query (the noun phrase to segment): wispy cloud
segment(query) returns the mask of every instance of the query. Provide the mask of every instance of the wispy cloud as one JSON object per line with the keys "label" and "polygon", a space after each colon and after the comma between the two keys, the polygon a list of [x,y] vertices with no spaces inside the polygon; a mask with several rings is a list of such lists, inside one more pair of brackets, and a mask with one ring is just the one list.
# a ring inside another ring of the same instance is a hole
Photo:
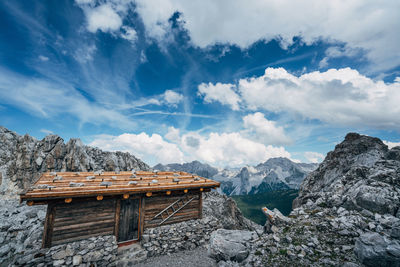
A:
{"label": "wispy cloud", "polygon": [[[133,128],[135,124],[132,120],[125,115],[117,111],[103,107],[94,102],[89,101],[74,88],[67,84],[56,82],[42,78],[28,78],[19,74],[13,73],[0,67],[0,102],[15,106],[34,116],[48,118],[65,114],[71,115],[77,118],[81,123],[104,124],[108,124],[117,127]],[[12,93],[9,92],[12,87]]]}

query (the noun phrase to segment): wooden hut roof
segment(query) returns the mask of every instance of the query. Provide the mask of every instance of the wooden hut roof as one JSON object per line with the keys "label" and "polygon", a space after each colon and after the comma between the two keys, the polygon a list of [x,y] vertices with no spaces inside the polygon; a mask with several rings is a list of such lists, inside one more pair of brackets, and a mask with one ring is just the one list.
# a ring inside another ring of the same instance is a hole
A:
{"label": "wooden hut roof", "polygon": [[37,182],[29,189],[20,195],[21,200],[42,200],[72,197],[84,197],[102,195],[139,194],[139,193],[156,192],[191,189],[210,188],[219,187],[220,183],[209,179],[183,172],[164,172],[128,171],[122,172],[49,172],[43,173]]}

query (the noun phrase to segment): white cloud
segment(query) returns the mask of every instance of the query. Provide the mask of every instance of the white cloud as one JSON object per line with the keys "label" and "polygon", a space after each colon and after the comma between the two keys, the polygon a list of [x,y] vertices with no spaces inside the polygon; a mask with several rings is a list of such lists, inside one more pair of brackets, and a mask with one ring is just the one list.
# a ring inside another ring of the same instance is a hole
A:
{"label": "white cloud", "polygon": [[49,60],[49,58],[45,56],[41,55],[38,55],[40,56],[38,57],[40,61],[41,61],[45,62]]}
{"label": "white cloud", "polygon": [[40,129],[40,132],[45,133],[43,134],[49,135],[53,134],[53,131],[45,129]]}
{"label": "white cloud", "polygon": [[308,151],[304,153],[304,156],[309,162],[314,163],[319,163],[323,161],[325,157],[322,153]]}
{"label": "white cloud", "polygon": [[137,134],[123,134],[119,136],[113,136],[105,135],[97,136],[94,141],[90,144],[101,148],[105,150],[115,151],[119,150],[126,151],[138,156],[151,165],[159,163],[188,162],[188,161],[197,160],[221,167],[229,166],[234,167],[242,166],[246,164],[257,164],[266,160],[272,157],[291,157],[290,153],[286,151],[284,147],[268,146],[244,137],[239,132],[229,133],[211,133],[203,135],[193,132],[189,132],[185,134],[181,134],[179,130],[173,127],[169,127],[168,132],[164,138],[157,134],[150,136],[145,133]]}
{"label": "white cloud", "polygon": [[397,146],[400,146],[400,142],[396,142],[386,141],[384,139],[383,143],[387,145],[389,148],[390,149]]}
{"label": "white cloud", "polygon": [[93,44],[91,45],[83,45],[78,48],[75,52],[73,56],[77,61],[84,64],[92,60],[93,59],[93,55],[96,51],[97,49],[95,45]]}
{"label": "white cloud", "polygon": [[137,38],[137,32],[131,27],[127,26],[123,26],[122,25],[121,30],[122,28],[121,37],[133,43],[136,42]]}
{"label": "white cloud", "polygon": [[118,151],[129,152],[143,160],[143,161],[152,165],[159,162],[166,163],[172,163],[176,162],[181,163],[183,162],[183,154],[177,146],[164,140],[161,136],[157,134],[149,135],[143,132],[139,134],[132,134],[126,133],[118,136],[102,135],[96,137],[94,141],[88,145],[93,146],[109,151]]}
{"label": "white cloud", "polygon": [[90,9],[86,9],[87,23],[87,29],[91,32],[95,32],[98,30],[105,32],[111,32],[119,29],[122,25],[122,19],[109,4],[104,4],[97,7]]}
{"label": "white cloud", "polygon": [[[340,69],[331,69],[325,72],[313,72],[304,74],[298,77],[289,73],[284,68],[267,68],[262,76],[239,80],[237,87],[238,96],[241,100],[242,106],[251,110],[265,110],[271,112],[292,114],[294,116],[301,116],[308,119],[316,119],[332,125],[347,126],[357,126],[390,129],[400,129],[400,88],[400,82],[388,83],[381,81],[375,81],[350,68]],[[234,91],[232,84],[227,84],[226,88]]]}
{"label": "white cloud", "polygon": [[276,125],[276,122],[266,119],[262,113],[256,112],[257,113],[246,115],[248,116],[243,117],[244,126],[250,133],[254,133],[255,138],[260,141],[267,144],[277,144],[279,145],[288,144],[291,142],[290,138],[286,136],[284,128]]}
{"label": "white cloud", "polygon": [[184,98],[182,94],[177,93],[171,90],[166,90],[162,96],[163,100],[163,102],[167,104],[168,105],[176,107],[183,99]]}
{"label": "white cloud", "polygon": [[246,47],[261,39],[269,40],[277,38],[283,47],[292,44],[294,36],[301,36],[305,42],[309,44],[321,39],[342,42],[355,49],[360,48],[367,52],[368,59],[372,61],[371,68],[377,70],[394,68],[400,64],[400,49],[398,45],[400,38],[398,31],[400,27],[400,1],[387,1],[383,2],[350,0],[346,1],[331,1],[322,3],[318,0],[305,0],[293,2],[289,0],[275,1],[259,1],[255,0],[245,1],[219,1],[207,0],[198,2],[179,0],[137,0],[137,11],[141,16],[149,36],[162,40],[167,30],[168,20],[174,12],[181,11],[187,29],[194,44],[203,47],[217,43],[237,44],[241,47]]}
{"label": "white cloud", "polygon": [[235,86],[231,84],[227,84],[217,83],[215,85],[211,83],[205,84],[207,83],[203,83],[198,86],[198,95],[203,96],[206,103],[219,102],[224,105],[228,105],[234,110],[239,110],[239,105],[240,99],[238,95],[234,91]]}
{"label": "white cloud", "polygon": [[123,109],[128,109],[137,107],[141,107],[149,105],[157,105],[159,106],[164,105],[177,108],[178,104],[182,102],[184,98],[185,97],[181,94],[171,90],[166,90],[164,93],[150,97],[144,98],[134,101],[127,105],[122,106]]}

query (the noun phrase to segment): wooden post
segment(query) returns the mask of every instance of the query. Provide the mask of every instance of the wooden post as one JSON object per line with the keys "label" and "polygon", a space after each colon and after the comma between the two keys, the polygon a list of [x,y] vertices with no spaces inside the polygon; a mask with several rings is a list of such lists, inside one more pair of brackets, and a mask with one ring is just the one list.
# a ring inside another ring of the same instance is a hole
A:
{"label": "wooden post", "polygon": [[199,192],[199,219],[202,219],[202,207],[203,203],[202,192]]}
{"label": "wooden post", "polygon": [[145,198],[143,197],[141,197],[140,203],[139,216],[140,220],[139,229],[139,239],[140,241],[142,234],[143,236],[144,226],[145,210]]}
{"label": "wooden post", "polygon": [[119,227],[120,217],[121,201],[122,200],[118,199],[116,201],[115,219],[115,223],[114,234],[116,237],[117,242],[118,242],[119,236]]}
{"label": "wooden post", "polygon": [[43,235],[42,240],[42,248],[47,248],[51,246],[52,236],[53,229],[54,223],[55,213],[56,209],[54,203],[49,203],[47,209],[46,217],[45,219]]}

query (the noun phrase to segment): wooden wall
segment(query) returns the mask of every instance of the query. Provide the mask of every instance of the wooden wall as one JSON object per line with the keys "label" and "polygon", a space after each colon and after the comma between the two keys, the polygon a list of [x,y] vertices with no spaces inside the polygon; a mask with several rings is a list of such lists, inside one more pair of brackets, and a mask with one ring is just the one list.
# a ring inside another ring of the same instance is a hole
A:
{"label": "wooden wall", "polygon": [[[148,228],[155,227],[161,222],[161,218],[159,217],[153,220],[151,219],[164,209],[184,195],[173,195],[171,196],[163,196],[145,197],[144,214],[144,228]],[[165,222],[161,225],[171,224],[188,220],[201,218],[202,214],[202,210],[201,193],[189,193],[185,195],[190,198],[193,197],[195,198],[186,206],[178,212]]]}
{"label": "wooden wall", "polygon": [[64,203],[60,203],[55,205],[49,204],[47,217],[45,224],[45,233],[43,239],[43,246],[48,247],[60,244],[89,238],[94,236],[114,234],[115,218],[115,213],[116,203],[115,199],[105,199],[101,201],[94,200],[90,201],[81,201],[73,202],[68,204]]}

